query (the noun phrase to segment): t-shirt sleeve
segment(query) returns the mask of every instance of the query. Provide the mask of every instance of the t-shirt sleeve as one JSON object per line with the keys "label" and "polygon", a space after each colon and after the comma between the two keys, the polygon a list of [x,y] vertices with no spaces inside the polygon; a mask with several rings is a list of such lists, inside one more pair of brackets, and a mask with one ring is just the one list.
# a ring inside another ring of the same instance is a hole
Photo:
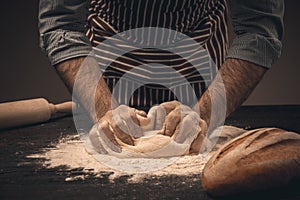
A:
{"label": "t-shirt sleeve", "polygon": [[83,56],[87,56],[91,50],[91,46],[89,41],[84,32],[84,28],[86,23],[88,10],[88,5],[89,1],[85,0],[40,0],[39,7],[39,25],[40,41],[40,45],[43,51],[49,59],[52,65],[55,65],[65,60],[76,57]]}
{"label": "t-shirt sleeve", "polygon": [[235,58],[245,60],[267,68],[270,68],[273,63],[280,57],[282,48],[282,40],[284,25],[283,27],[284,0],[229,0],[229,3],[232,21],[233,29],[236,35],[229,50],[227,58]]}

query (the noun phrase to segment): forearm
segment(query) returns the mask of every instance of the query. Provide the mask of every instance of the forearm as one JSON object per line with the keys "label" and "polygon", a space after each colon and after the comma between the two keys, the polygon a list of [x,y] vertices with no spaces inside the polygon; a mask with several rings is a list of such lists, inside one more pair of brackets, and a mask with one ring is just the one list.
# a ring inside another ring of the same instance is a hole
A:
{"label": "forearm", "polygon": [[[219,74],[222,81],[215,79],[200,99],[198,104],[200,109],[200,115],[202,119],[206,122],[209,127],[209,130],[212,130],[223,123],[224,116],[220,113],[222,109],[226,108],[226,117],[229,115],[245,101],[259,82],[263,76],[267,69],[249,62],[241,60],[235,59],[227,59],[219,70]],[[216,111],[212,117],[212,105],[217,106],[213,109]],[[225,88],[225,96],[223,92]]]}
{"label": "forearm", "polygon": [[[112,95],[107,85],[104,80],[101,76],[101,73],[95,60],[92,58],[79,57],[65,61],[60,63],[56,66],[56,70],[60,77],[63,81],[69,90],[76,98],[87,112],[89,113],[90,117],[93,121],[95,123],[109,110],[116,106],[116,102],[112,99]],[[94,90],[95,86],[98,83],[96,90]],[[76,81],[76,86],[74,89],[75,79]],[[80,72],[80,76],[77,76],[79,72]],[[80,67],[82,69],[79,71]]]}

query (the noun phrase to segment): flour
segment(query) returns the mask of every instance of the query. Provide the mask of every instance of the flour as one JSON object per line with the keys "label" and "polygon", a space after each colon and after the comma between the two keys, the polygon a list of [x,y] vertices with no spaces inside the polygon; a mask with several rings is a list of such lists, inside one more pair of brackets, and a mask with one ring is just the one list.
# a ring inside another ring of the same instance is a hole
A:
{"label": "flour", "polygon": [[[109,177],[111,181],[123,175],[132,175],[132,177],[129,181],[137,182],[148,176],[176,175],[184,175],[186,176],[194,174],[201,174],[204,166],[211,154],[205,155],[192,155],[184,156],[179,158],[173,163],[163,169],[152,172],[142,173],[128,173],[113,169],[110,168],[101,163],[86,151],[85,147],[78,135],[65,137],[53,148],[44,149],[44,153],[40,154],[36,154],[28,156],[28,158],[43,158],[46,160],[43,164],[44,167],[49,168],[56,168],[61,166],[65,166],[69,169],[83,168],[83,172],[87,174],[93,173],[96,177],[101,175],[99,174],[105,172],[112,174]],[[86,175],[75,175],[64,179],[67,181],[84,180]]]}
{"label": "flour", "polygon": [[[101,175],[103,173],[110,174],[108,178],[112,181],[116,178],[125,175],[131,175],[131,179],[128,181],[137,182],[141,181],[145,178],[150,176],[177,175],[187,176],[192,175],[198,174],[200,176],[205,165],[209,158],[213,155],[214,151],[212,151],[206,154],[190,155],[179,157],[173,160],[169,165],[155,171],[147,171],[144,173],[137,173],[125,171],[116,170],[109,167],[102,163],[93,156],[87,152],[85,146],[82,141],[78,135],[72,135],[61,139],[54,148],[50,148],[44,149],[44,152],[40,154],[36,154],[28,156],[28,158],[44,158],[46,162],[42,163],[45,168],[55,168],[63,166],[70,170],[73,169],[80,168],[83,170],[83,174],[77,175],[72,175],[64,180],[67,181],[84,180],[89,174],[93,173],[96,177]],[[226,132],[228,135],[228,131],[235,132],[232,128],[223,128],[223,132]],[[241,130],[236,128],[234,129]]]}

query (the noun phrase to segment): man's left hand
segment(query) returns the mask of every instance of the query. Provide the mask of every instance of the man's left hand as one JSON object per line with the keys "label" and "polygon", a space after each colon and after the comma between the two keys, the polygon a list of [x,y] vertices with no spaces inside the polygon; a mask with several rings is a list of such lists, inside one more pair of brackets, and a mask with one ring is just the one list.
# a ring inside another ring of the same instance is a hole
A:
{"label": "man's left hand", "polygon": [[[184,105],[177,101],[169,101],[171,102],[166,102],[159,105],[151,109],[148,114],[149,118],[151,118],[151,124],[148,129],[160,130],[159,133],[170,137],[177,137],[178,134],[182,138],[185,134],[190,133],[191,129],[193,128],[198,132],[194,132],[195,136],[196,136],[190,147],[190,153],[199,153],[200,150],[207,131],[207,126],[204,120],[201,119],[199,115],[188,106]],[[197,127],[192,127],[196,125]]]}

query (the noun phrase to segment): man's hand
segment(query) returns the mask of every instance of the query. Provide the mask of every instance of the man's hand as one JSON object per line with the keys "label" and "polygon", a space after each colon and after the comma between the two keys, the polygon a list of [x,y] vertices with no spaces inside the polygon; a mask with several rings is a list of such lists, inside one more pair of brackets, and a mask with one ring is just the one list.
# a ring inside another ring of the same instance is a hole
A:
{"label": "man's hand", "polygon": [[[169,102],[166,102],[159,105],[164,108],[166,112],[167,116],[166,116],[164,124],[161,130],[161,133],[168,136],[173,137],[180,133],[181,137],[188,137],[184,134],[195,134],[196,136],[191,144],[190,148],[189,153],[199,153],[206,136],[207,128],[206,122],[200,118],[199,114],[191,109],[189,106],[184,105],[177,101],[173,101]],[[190,130],[195,128],[195,132],[191,133]]]}
{"label": "man's hand", "polygon": [[106,135],[108,139],[114,143],[115,145],[119,145],[123,143],[130,145],[134,145],[134,139],[143,136],[143,131],[141,125],[144,124],[149,123],[150,119],[147,118],[147,114],[143,111],[139,110],[122,105],[113,110],[109,110],[99,121],[99,126]]}
{"label": "man's hand", "polygon": [[181,103],[177,101],[172,101],[170,102],[166,102],[159,105],[165,110],[166,114],[165,120],[163,126],[161,130],[161,133],[164,135],[171,136],[173,135],[176,128],[180,128],[178,126],[181,121],[183,117],[184,112],[190,112]]}
{"label": "man's hand", "polygon": [[190,108],[188,106],[184,105],[177,101],[169,101],[171,102],[166,102],[154,107],[149,110],[148,116],[151,120],[151,124],[146,127],[147,130],[159,130],[160,134],[168,136],[173,138],[176,142],[180,143],[185,140],[188,136],[185,134],[194,134],[195,136],[194,140],[192,141],[189,153],[199,153],[206,135],[207,130],[207,126],[205,121],[200,118],[199,114],[194,111]]}

